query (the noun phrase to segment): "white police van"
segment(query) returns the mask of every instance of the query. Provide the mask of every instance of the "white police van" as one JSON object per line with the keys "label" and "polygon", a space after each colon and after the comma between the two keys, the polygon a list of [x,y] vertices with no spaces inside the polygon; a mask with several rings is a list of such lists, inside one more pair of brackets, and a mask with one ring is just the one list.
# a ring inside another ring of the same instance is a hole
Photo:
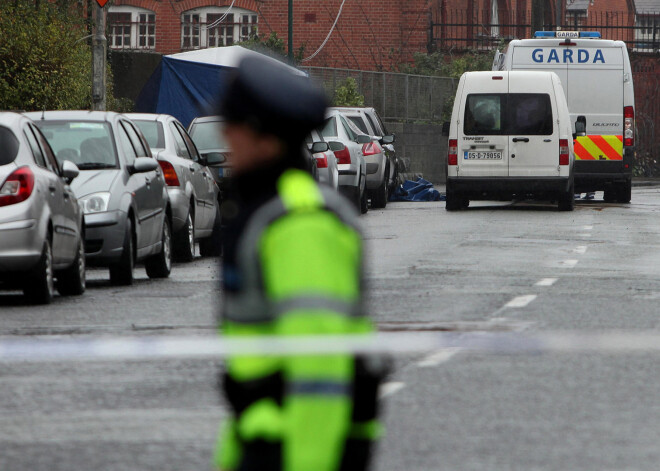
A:
{"label": "white police van", "polygon": [[605,201],[628,203],[631,198],[631,182],[635,142],[633,77],[625,42],[601,39],[598,32],[559,31],[555,32],[540,31],[535,33],[534,39],[512,40],[503,52],[496,52],[492,70],[552,71],[558,75],[565,91],[575,138],[575,179],[576,191],[585,192],[604,190]]}
{"label": "white police van", "polygon": [[574,208],[573,145],[569,112],[559,77],[551,72],[504,71],[500,72],[467,72],[462,75],[457,88],[448,135],[448,160],[446,190],[446,210],[451,211],[467,208],[470,200],[516,200],[532,199],[557,201],[560,210],[569,211]]}

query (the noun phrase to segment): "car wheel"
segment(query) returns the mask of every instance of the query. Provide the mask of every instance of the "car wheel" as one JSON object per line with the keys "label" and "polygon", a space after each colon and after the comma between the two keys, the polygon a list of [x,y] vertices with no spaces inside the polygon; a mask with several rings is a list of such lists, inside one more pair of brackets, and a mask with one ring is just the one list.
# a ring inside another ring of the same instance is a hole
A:
{"label": "car wheel", "polygon": [[[373,192],[372,197],[372,208],[385,208],[387,203],[388,195],[388,183],[386,177],[379,187]],[[385,175],[388,175],[389,171],[387,168]]]}
{"label": "car wheel", "polygon": [[116,263],[110,266],[110,282],[114,285],[131,285],[133,282],[133,273],[135,261],[134,259],[133,238],[132,221],[129,217],[126,222],[126,228],[122,253],[119,262]]}
{"label": "car wheel", "polygon": [[203,257],[212,256],[220,256],[222,253],[222,217],[221,212],[218,206],[216,206],[216,215],[212,233],[210,237],[202,239],[199,244],[200,248],[200,253]]}
{"label": "car wheel", "polygon": [[50,240],[47,238],[44,243],[41,256],[37,264],[28,275],[23,290],[24,294],[28,299],[28,301],[37,304],[47,304],[51,302],[53,298],[55,289],[54,282],[52,253]]}
{"label": "car wheel", "polygon": [[195,249],[195,244],[194,221],[192,213],[192,208],[190,208],[185,224],[179,232],[175,235],[174,240],[175,252],[177,261],[185,262],[189,262],[194,259]]}
{"label": "car wheel", "polygon": [[[365,186],[361,193],[360,194],[360,201],[359,210],[361,214],[364,214],[368,212],[368,196],[366,187],[366,183],[365,181]],[[360,188],[358,188],[358,193],[360,190]],[[364,177],[363,180],[364,182]]]}
{"label": "car wheel", "polygon": [[85,259],[84,240],[82,234],[81,235],[78,246],[76,257],[70,267],[57,273],[57,278],[56,285],[58,292],[62,295],[80,295],[84,293],[86,286],[86,268]]}
{"label": "car wheel", "polygon": [[149,278],[167,278],[171,271],[172,255],[171,244],[172,244],[169,218],[165,217],[164,219],[162,233],[162,244],[160,252],[146,259],[145,264],[146,271]]}

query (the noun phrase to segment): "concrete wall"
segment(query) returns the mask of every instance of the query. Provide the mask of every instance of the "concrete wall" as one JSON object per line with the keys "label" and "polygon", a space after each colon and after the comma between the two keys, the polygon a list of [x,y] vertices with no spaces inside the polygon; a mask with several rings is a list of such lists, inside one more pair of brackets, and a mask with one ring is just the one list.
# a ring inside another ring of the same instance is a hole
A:
{"label": "concrete wall", "polygon": [[446,182],[447,137],[441,135],[441,124],[417,124],[385,121],[388,131],[396,134],[395,147],[399,158],[403,158],[408,164],[407,173],[420,174],[427,180],[435,184],[440,184]]}

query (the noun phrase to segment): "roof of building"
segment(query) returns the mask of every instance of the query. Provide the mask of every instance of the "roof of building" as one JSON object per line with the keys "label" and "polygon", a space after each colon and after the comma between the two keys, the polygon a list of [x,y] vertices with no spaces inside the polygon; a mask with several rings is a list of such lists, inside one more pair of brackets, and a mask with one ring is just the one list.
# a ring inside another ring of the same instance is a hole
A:
{"label": "roof of building", "polygon": [[636,13],[660,13],[660,0],[635,0],[635,5]]}
{"label": "roof of building", "polygon": [[582,11],[587,10],[590,3],[590,0],[567,0],[567,5],[566,7],[567,11]]}

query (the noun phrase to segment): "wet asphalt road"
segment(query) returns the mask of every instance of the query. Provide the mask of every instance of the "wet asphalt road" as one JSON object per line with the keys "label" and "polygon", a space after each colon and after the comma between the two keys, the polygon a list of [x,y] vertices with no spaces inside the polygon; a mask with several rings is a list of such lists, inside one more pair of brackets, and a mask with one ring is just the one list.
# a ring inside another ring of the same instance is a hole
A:
{"label": "wet asphalt road", "polygon": [[[445,213],[444,203],[395,203],[363,217],[368,249],[369,306],[380,327],[386,330],[451,328],[534,332],[561,331],[607,332],[625,330],[660,333],[660,189],[635,187],[630,206],[581,201],[573,213],[561,213],[544,204],[475,203],[465,212]],[[606,353],[511,355],[479,355],[453,350],[400,357],[383,391],[384,418],[389,432],[378,449],[375,470],[658,470],[660,459],[660,356],[649,353],[626,355]],[[208,360],[172,360],[162,361],[35,363],[0,363],[0,470],[208,470],[217,430],[225,409],[215,390],[215,378],[221,363]],[[129,288],[109,287],[106,270],[91,271],[88,292],[81,298],[57,298],[50,307],[28,307],[18,295],[0,292],[0,338],[81,337],[107,335],[210,335],[214,331],[218,280],[217,260],[197,258],[191,265],[176,265],[170,279],[150,281],[139,267],[137,284]]]}

